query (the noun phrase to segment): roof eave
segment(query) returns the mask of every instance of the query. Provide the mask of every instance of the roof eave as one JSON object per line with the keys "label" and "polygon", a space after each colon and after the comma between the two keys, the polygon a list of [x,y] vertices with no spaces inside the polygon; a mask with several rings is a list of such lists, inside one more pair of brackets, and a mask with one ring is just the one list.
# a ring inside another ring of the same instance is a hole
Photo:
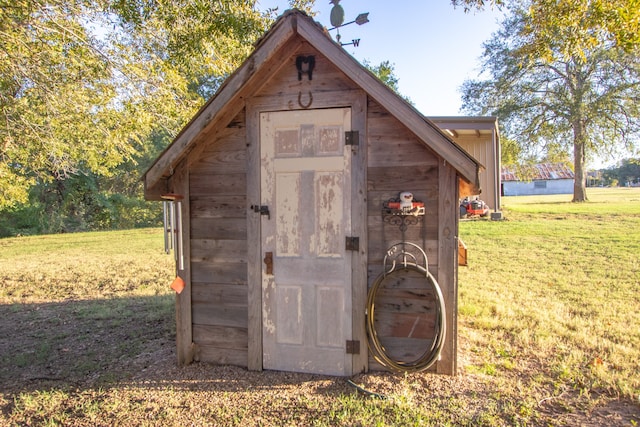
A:
{"label": "roof eave", "polygon": [[[252,53],[223,83],[214,96],[207,101],[194,116],[181,130],[171,143],[163,151],[143,175],[145,190],[152,191],[162,179],[170,176],[175,168],[191,149],[199,134],[216,122],[229,102],[240,95],[240,91],[259,71],[291,38],[296,31],[297,23],[297,17],[286,13],[277,20],[266,35],[256,43],[260,47],[255,49]],[[281,19],[286,16],[291,19]]]}
{"label": "roof eave", "polygon": [[383,83],[372,73],[351,56],[342,48],[336,49],[336,42],[326,37],[318,37],[308,20],[300,20],[297,31],[315,48],[329,59],[370,96],[380,104],[404,125],[421,139],[424,143],[441,156],[454,167],[465,180],[474,185],[479,185],[478,175],[480,166],[474,159],[445,134],[433,123]]}
{"label": "roof eave", "polygon": [[245,89],[250,81],[255,78],[261,68],[290,40],[297,34],[331,61],[370,96],[380,104],[430,148],[451,165],[462,178],[473,185],[479,186],[478,174],[481,165],[429,120],[384,84],[372,73],[351,56],[337,43],[331,39],[322,27],[302,12],[293,10],[285,12],[256,44],[256,48],[237,70],[228,77],[215,95],[197,113],[143,175],[145,186],[145,196],[154,194],[161,180],[168,178],[180,162],[192,148],[198,136],[206,129],[219,122],[227,103],[241,96],[241,90]]}

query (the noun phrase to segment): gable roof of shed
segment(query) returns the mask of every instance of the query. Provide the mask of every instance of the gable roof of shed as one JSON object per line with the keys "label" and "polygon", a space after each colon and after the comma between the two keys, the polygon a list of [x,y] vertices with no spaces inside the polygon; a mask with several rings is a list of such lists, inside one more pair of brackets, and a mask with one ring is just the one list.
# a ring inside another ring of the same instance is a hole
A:
{"label": "gable roof of shed", "polygon": [[437,126],[389,88],[341,47],[339,43],[334,42],[325,29],[302,11],[291,9],[280,16],[273,25],[257,43],[253,52],[237,70],[228,77],[218,91],[196,114],[144,174],[145,196],[153,198],[156,192],[152,191],[161,181],[170,177],[174,169],[200,141],[204,133],[215,126],[226,126],[242,109],[244,103],[236,103],[235,108],[226,109],[232,102],[255,93],[261,86],[276,71],[276,58],[282,58],[281,51],[297,46],[293,41],[308,43],[324,56],[413,133],[425,144],[452,166],[462,178],[473,186],[479,187],[478,171],[481,166],[476,160],[443,133]]}

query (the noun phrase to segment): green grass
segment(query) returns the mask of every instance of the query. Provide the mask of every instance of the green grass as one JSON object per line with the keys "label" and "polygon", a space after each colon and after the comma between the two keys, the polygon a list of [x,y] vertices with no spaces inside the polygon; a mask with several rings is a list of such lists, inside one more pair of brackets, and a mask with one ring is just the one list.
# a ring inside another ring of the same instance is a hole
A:
{"label": "green grass", "polygon": [[237,368],[194,365],[176,370],[173,292],[168,288],[173,276],[173,258],[162,252],[162,231],[156,229],[0,239],[0,425],[88,426],[99,425],[239,425],[388,426],[393,425],[484,426],[541,425],[638,425],[640,416],[640,189],[589,189],[590,202],[570,204],[571,195],[503,198],[505,221],[462,221],[459,231],[469,250],[469,266],[459,268],[459,376],[449,377],[425,373],[405,375],[374,373],[357,376],[353,381],[388,398],[381,400],[358,394],[341,379],[270,372],[255,373]]}
{"label": "green grass", "polygon": [[0,277],[2,284],[0,291],[0,301],[23,302],[56,301],[75,299],[90,299],[137,295],[143,296],[167,293],[166,281],[169,280],[172,258],[163,253],[162,230],[152,229],[124,231],[64,234],[0,239]]}
{"label": "green grass", "polygon": [[[482,366],[490,366],[491,374],[525,375],[537,380],[532,386],[555,386],[559,392],[569,389],[588,394],[605,392],[632,398],[640,393],[640,376],[637,362],[640,358],[640,211],[640,192],[636,189],[596,189],[589,192],[592,201],[578,204],[568,203],[566,195],[539,197],[508,197],[503,199],[506,222],[462,222],[460,233],[469,249],[470,267],[460,269],[460,309],[462,324],[461,333],[468,338],[469,348],[482,362],[467,369],[483,371]],[[527,369],[535,370],[538,376],[527,375]]]}

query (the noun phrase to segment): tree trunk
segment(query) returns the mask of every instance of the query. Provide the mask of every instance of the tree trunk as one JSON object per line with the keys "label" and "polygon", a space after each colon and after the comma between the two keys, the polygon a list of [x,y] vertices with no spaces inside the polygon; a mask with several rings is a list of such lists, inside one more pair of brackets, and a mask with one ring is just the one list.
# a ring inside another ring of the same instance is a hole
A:
{"label": "tree trunk", "polygon": [[583,121],[577,120],[574,124],[574,186],[573,198],[572,202],[582,202],[587,201],[586,186],[585,158],[586,136]]}

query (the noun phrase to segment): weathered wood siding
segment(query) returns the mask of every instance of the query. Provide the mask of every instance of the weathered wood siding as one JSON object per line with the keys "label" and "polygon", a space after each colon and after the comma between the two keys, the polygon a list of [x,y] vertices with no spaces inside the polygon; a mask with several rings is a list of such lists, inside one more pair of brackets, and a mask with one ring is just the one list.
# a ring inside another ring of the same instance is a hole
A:
{"label": "weathered wood siding", "polygon": [[[209,133],[206,140],[189,155],[189,179],[191,239],[190,248],[192,333],[196,360],[245,366],[255,369],[260,366],[258,349],[253,356],[249,350],[248,320],[262,314],[259,309],[250,317],[248,302],[248,262],[249,258],[247,195],[255,193],[250,187],[248,168],[249,144],[246,118],[244,109],[226,128]],[[367,235],[362,240],[366,245],[368,286],[382,271],[383,257],[389,247],[402,241],[403,235],[398,226],[383,223],[381,212],[383,202],[398,197],[399,191],[411,191],[417,199],[425,202],[426,214],[419,225],[410,226],[403,237],[425,249],[429,262],[429,269],[436,278],[442,270],[441,259],[444,253],[448,259],[448,249],[443,250],[440,239],[442,232],[440,224],[442,193],[440,180],[443,172],[441,158],[424,145],[396,119],[371,98],[366,108],[366,135],[363,140],[367,165],[361,173],[366,175]],[[385,286],[378,307],[380,334],[384,336],[391,354],[400,358],[417,358],[433,337],[434,311],[434,297],[424,286],[423,280],[409,275]],[[299,109],[298,93],[306,105],[310,91],[317,100],[323,99],[321,94],[358,89],[352,81],[306,43],[302,43],[294,54],[282,61],[282,65],[255,95],[255,99],[282,99],[280,109]],[[316,55],[316,64],[312,80],[299,81],[295,72],[295,58],[299,55]],[[447,370],[456,362],[444,359],[438,362],[437,371]],[[369,370],[385,369],[369,357]],[[454,348],[455,337],[447,336],[448,348]],[[448,351],[448,359],[455,358],[455,351]],[[452,249],[451,260],[455,259],[456,252]],[[449,297],[446,304],[456,304]],[[414,328],[419,317],[419,330]],[[454,286],[441,283],[442,288]],[[366,342],[360,347],[366,352]],[[360,321],[364,325],[364,312]]]}
{"label": "weathered wood siding", "polygon": [[[253,97],[247,100],[247,130],[249,149],[250,171],[248,175],[250,200],[260,200],[260,153],[256,145],[259,139],[258,125],[260,111],[300,110],[306,106],[311,109],[351,107],[352,128],[360,131],[361,146],[364,147],[366,131],[366,94],[325,57],[307,43],[301,43],[293,54],[281,60],[281,66]],[[352,159],[352,189],[353,199],[351,209],[352,232],[361,237],[363,249],[352,254],[352,276],[353,284],[351,300],[354,309],[352,320],[352,338],[361,342],[361,353],[353,356],[354,373],[367,369],[367,362],[365,320],[364,316],[366,295],[366,222],[362,220],[366,215],[366,182],[364,176],[366,172],[366,149],[358,150]],[[259,247],[255,246],[250,250],[249,289],[249,347],[248,356],[250,369],[262,369],[262,291],[261,282],[262,254]],[[296,68],[296,56],[315,56],[315,66],[311,80],[304,74],[300,80]],[[259,216],[250,216],[248,222],[249,236],[259,234]]]}
{"label": "weathered wood siding", "polygon": [[[315,49],[305,42],[300,44],[299,48],[289,58],[282,58],[281,67],[269,81],[257,92],[255,96],[278,96],[283,98],[287,109],[299,109],[303,108],[298,104],[298,95],[300,92],[300,101],[305,105],[310,102],[309,91],[312,95],[321,92],[334,92],[343,90],[360,89],[326,58],[318,53]],[[296,69],[296,57],[301,56],[310,56],[311,54],[316,58],[311,80],[305,75],[299,81]],[[314,108],[313,101],[308,108]]]}
{"label": "weathered wood siding", "polygon": [[420,224],[409,227],[405,233],[405,239],[424,248],[429,259],[430,269],[436,268],[438,261],[438,157],[422,144],[409,132],[405,129],[388,113],[380,108],[378,104],[370,101],[368,109],[368,216],[369,242],[369,274],[370,284],[382,270],[382,262],[387,249],[393,244],[402,241],[403,235],[398,226],[384,223],[381,214],[384,201],[398,197],[400,191],[409,191],[414,194],[414,198],[424,202],[426,212]]}
{"label": "weathered wood siding", "polygon": [[179,164],[171,177],[167,183],[169,192],[182,195],[185,198],[181,204],[181,212],[183,232],[182,233],[182,242],[184,262],[184,269],[180,271],[176,264],[176,273],[185,281],[185,286],[181,293],[176,294],[176,350],[178,363],[182,365],[193,362],[193,355],[192,337],[193,333],[192,326],[191,297],[192,288],[191,285],[191,272],[189,260],[190,258],[190,203],[188,203],[189,197],[189,171],[187,163],[184,161]]}
{"label": "weathered wood siding", "polygon": [[481,191],[480,198],[488,204],[490,208],[498,210],[501,209],[499,195],[500,179],[499,162],[495,158],[495,147],[492,134],[483,133],[476,135],[461,135],[453,139],[457,143],[476,159],[476,160],[486,168],[480,172],[479,177]]}
{"label": "weathered wood siding", "polygon": [[204,147],[190,157],[191,251],[191,261],[193,341],[195,345],[195,359],[209,362],[247,366],[247,214],[246,209],[247,179],[246,160],[247,152],[244,113],[240,113],[228,127],[213,135]]}
{"label": "weathered wood siding", "polygon": [[[384,255],[390,246],[406,240],[425,249],[430,271],[440,283],[447,308],[447,336],[442,357],[434,369],[443,373],[456,373],[456,351],[458,191],[462,176],[470,189],[477,185],[478,163],[385,86],[334,42],[322,27],[300,12],[287,12],[258,43],[255,51],[224,83],[214,98],[208,101],[145,174],[145,198],[159,200],[167,191],[185,196],[182,210],[185,269],[178,272],[187,285],[176,298],[177,342],[178,363],[185,364],[194,360],[244,366],[256,370],[263,369],[262,280],[263,259],[261,230],[262,218],[249,207],[261,203],[260,113],[304,109],[351,108],[352,130],[358,130],[358,145],[351,147],[351,234],[360,239],[360,249],[351,251],[352,295],[352,340],[360,342],[360,352],[353,355],[354,371],[383,368],[368,357],[365,326],[366,290],[382,271]],[[379,332],[386,339],[391,355],[400,359],[414,359],[433,337],[435,299],[422,277],[394,276],[381,292],[378,307]],[[382,204],[403,191],[410,191],[427,206],[423,221],[403,233],[399,227],[382,221]],[[315,55],[313,75],[296,70],[296,57]]]}
{"label": "weathered wood siding", "polygon": [[[247,196],[249,192],[247,179],[248,155],[245,111],[243,110],[226,129],[210,134],[200,147],[190,154],[191,245],[192,305],[193,339],[195,346],[195,359],[207,362],[248,366],[248,287]],[[281,97],[286,100],[280,109],[299,109],[297,93],[302,92],[302,103],[309,103],[309,92],[318,96],[319,92],[334,92],[357,87],[351,81],[306,43],[301,43],[297,50],[288,58],[284,59],[276,72],[254,96],[259,97]],[[312,80],[299,81],[295,67],[295,60],[298,55],[316,55],[316,62]]]}
{"label": "weathered wood siding", "polygon": [[[442,194],[440,183],[441,158],[427,148],[411,133],[377,103],[370,101],[368,107],[368,215],[367,220],[369,233],[368,246],[368,278],[370,286],[382,271],[384,257],[389,247],[404,240],[417,244],[426,251],[429,269],[437,281],[441,265],[440,223]],[[425,280],[412,272],[389,276],[386,280],[376,302],[376,317],[378,334],[389,354],[395,359],[407,361],[416,360],[426,349],[434,336],[435,308],[435,296],[427,289]],[[383,202],[398,197],[400,191],[411,191],[415,199],[425,202],[425,215],[417,225],[410,225],[403,235],[399,226],[383,222],[382,214]],[[383,369],[372,357],[368,362],[371,370]],[[437,364],[449,364],[453,361],[444,359]],[[439,283],[443,289],[455,284]],[[450,347],[453,336],[446,336]],[[432,367],[439,371],[442,367]],[[449,357],[455,356],[449,352]]]}

